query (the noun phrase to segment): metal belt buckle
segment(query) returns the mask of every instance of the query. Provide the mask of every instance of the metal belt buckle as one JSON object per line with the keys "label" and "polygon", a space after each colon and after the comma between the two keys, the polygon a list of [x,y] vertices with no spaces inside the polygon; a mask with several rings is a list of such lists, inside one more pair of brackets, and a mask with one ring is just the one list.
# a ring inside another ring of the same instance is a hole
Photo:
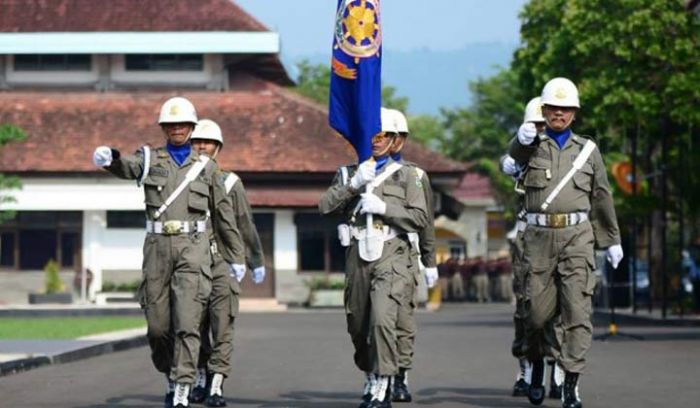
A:
{"label": "metal belt buckle", "polygon": [[172,221],[164,221],[162,229],[162,233],[166,235],[173,235],[178,234],[182,232],[182,224],[180,221],[176,221],[170,220]]}
{"label": "metal belt buckle", "polygon": [[551,214],[550,217],[550,226],[554,228],[563,228],[567,226],[567,214]]}

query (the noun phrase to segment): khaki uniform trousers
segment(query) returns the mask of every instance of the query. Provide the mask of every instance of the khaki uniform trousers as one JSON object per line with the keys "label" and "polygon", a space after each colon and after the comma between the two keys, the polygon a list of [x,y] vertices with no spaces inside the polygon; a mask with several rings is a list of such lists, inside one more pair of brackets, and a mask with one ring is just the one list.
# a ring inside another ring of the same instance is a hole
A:
{"label": "khaki uniform trousers", "polygon": [[207,368],[208,373],[223,374],[226,378],[230,372],[234,346],[233,341],[235,332],[234,327],[235,319],[239,310],[240,285],[236,278],[231,276],[229,266],[220,255],[216,254],[213,258],[212,272],[213,276],[212,289],[205,316],[202,323],[202,344],[199,368]]}
{"label": "khaki uniform trousers", "polygon": [[[591,223],[585,222],[578,225],[559,229],[540,227],[529,225],[524,232],[524,263],[526,270],[526,279],[524,309],[526,314],[528,353],[529,358],[538,358],[551,353],[566,371],[580,373],[584,371],[586,354],[592,342],[592,297],[595,288],[594,261],[593,253],[594,239]],[[554,330],[547,330],[548,323],[557,325]]]}
{"label": "khaki uniform trousers", "polygon": [[[399,303],[399,310],[397,324],[397,348],[399,356],[398,359],[399,368],[407,369],[411,369],[413,364],[414,347],[417,330],[417,326],[414,313],[418,303],[418,279],[422,279],[422,274],[417,261],[408,267],[412,270],[413,277],[413,281],[406,285],[406,291],[405,296],[412,300],[408,302]],[[414,255],[414,259],[417,259],[417,255]]]}
{"label": "khaki uniform trousers", "polygon": [[526,348],[525,322],[526,314],[524,309],[525,287],[525,268],[522,261],[523,253],[523,232],[518,232],[515,239],[511,245],[512,256],[513,286],[513,291],[515,298],[515,311],[513,317],[515,334],[511,349],[513,356],[519,359],[526,357],[527,346]]}
{"label": "khaki uniform trousers", "polygon": [[168,375],[171,381],[179,383],[192,383],[195,379],[200,347],[200,325],[204,309],[211,291],[211,280],[209,242],[206,232],[174,235],[147,234],[144,245],[143,280],[138,295],[140,304],[145,311],[147,323],[147,336],[151,350],[151,358],[157,370]]}
{"label": "khaki uniform trousers", "polygon": [[473,276],[473,284],[475,288],[476,294],[476,300],[479,302],[488,302],[490,297],[489,294],[489,276],[485,273],[479,273]]}
{"label": "khaki uniform trousers", "polygon": [[410,256],[411,250],[407,237],[398,237],[385,242],[382,256],[379,260],[367,263],[360,258],[357,241],[346,249],[346,266],[345,305],[347,329],[355,349],[354,362],[361,371],[386,376],[398,374],[399,356],[397,345],[397,325],[400,307],[407,307],[413,300],[413,296],[407,288],[416,284]]}

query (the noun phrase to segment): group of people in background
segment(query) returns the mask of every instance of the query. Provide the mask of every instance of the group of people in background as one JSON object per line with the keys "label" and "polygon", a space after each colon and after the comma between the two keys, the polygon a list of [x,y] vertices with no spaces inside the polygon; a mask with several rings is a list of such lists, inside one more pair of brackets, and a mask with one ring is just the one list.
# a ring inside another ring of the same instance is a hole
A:
{"label": "group of people in background", "polygon": [[503,258],[485,260],[482,256],[470,259],[458,258],[449,258],[444,262],[438,265],[439,280],[442,300],[461,301],[472,301],[481,303],[494,301],[503,302],[511,302],[514,298],[512,286],[513,284],[512,263],[510,258]]}

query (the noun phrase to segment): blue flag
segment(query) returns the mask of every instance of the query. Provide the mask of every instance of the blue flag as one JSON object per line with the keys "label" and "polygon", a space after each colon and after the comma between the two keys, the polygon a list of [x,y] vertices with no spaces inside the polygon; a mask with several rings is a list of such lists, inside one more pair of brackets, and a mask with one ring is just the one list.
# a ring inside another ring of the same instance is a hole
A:
{"label": "blue flag", "polygon": [[361,163],[372,156],[372,138],[381,131],[381,48],[382,38],[380,22],[380,0],[338,0],[331,67],[329,118],[330,126],[344,137],[354,148]]}

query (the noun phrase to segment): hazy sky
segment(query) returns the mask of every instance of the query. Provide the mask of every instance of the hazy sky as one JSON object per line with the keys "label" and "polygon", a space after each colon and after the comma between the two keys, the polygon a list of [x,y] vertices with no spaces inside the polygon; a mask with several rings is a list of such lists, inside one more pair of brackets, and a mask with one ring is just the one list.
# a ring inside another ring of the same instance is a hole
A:
{"label": "hazy sky", "polygon": [[[433,50],[458,50],[468,44],[490,42],[517,44],[519,28],[518,13],[526,0],[382,0],[382,9],[384,46],[396,51],[404,51],[427,48]],[[337,0],[234,0],[242,7],[269,27],[281,34],[283,51],[286,58],[291,58],[322,53],[329,53]]]}

